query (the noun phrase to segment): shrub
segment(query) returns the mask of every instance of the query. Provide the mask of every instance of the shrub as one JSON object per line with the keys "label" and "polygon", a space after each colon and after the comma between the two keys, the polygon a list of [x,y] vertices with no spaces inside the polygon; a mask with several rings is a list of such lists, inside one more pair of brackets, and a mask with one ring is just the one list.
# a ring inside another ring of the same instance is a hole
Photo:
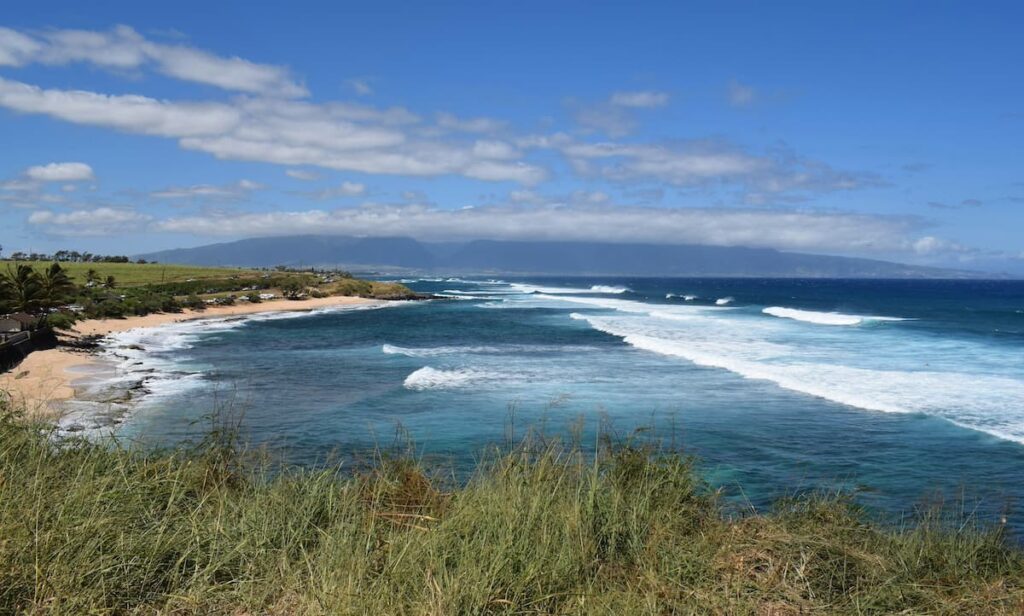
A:
{"label": "shrub", "polygon": [[47,315],[46,322],[49,327],[59,330],[67,330],[72,329],[76,321],[76,317],[73,313],[67,312],[58,312]]}

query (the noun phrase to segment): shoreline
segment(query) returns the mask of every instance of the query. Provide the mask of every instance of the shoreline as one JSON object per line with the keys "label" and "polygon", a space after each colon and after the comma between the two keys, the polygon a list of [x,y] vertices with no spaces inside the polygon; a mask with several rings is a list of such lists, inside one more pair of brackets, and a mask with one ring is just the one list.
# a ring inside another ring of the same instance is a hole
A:
{"label": "shoreline", "polygon": [[[14,408],[23,408],[28,419],[52,421],[59,419],[59,404],[76,397],[75,382],[86,376],[87,369],[98,361],[93,352],[67,347],[32,352],[19,364],[10,370],[0,374],[0,394],[7,393]],[[128,330],[159,327],[168,324],[205,319],[213,319],[264,313],[285,312],[309,312],[317,309],[346,306],[376,305],[384,301],[348,296],[332,296],[298,301],[282,299],[228,306],[213,306],[202,311],[186,310],[180,313],[155,313],[118,319],[91,319],[78,322],[70,331],[57,334],[62,341],[85,337],[103,337]]]}

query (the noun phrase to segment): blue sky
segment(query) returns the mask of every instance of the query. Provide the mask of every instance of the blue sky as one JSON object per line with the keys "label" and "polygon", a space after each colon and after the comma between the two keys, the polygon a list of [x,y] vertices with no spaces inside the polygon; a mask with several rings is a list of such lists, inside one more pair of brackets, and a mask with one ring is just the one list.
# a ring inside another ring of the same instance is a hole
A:
{"label": "blue sky", "polygon": [[276,7],[255,3],[54,2],[6,8],[0,22],[0,238],[5,251],[67,248],[128,254],[254,236],[300,233],[409,235],[423,239],[532,238],[751,245],[1024,274],[1024,46],[1019,35],[1024,9],[1012,3],[637,3],[292,3]]}

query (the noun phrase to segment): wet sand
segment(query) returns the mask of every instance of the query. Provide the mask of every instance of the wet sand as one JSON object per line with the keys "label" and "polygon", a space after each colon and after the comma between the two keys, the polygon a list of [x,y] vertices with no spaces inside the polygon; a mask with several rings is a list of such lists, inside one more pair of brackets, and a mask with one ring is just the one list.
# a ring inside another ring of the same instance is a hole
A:
{"label": "wet sand", "polygon": [[[33,352],[20,364],[8,372],[0,373],[0,395],[9,395],[15,408],[23,408],[30,419],[54,419],[60,402],[73,398],[75,394],[74,381],[84,375],[95,359],[90,353],[66,348]],[[325,298],[312,298],[301,301],[280,300],[211,307],[203,311],[187,310],[181,313],[160,313],[121,319],[98,319],[81,321],[64,337],[101,336],[138,328],[146,328],[190,320],[272,312],[308,311],[332,307],[376,304],[380,301],[353,297],[332,296]]]}

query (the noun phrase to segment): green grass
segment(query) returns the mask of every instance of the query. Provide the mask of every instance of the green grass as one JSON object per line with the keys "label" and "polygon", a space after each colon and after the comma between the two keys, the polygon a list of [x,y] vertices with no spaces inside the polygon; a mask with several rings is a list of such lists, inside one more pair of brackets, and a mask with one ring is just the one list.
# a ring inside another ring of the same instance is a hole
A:
{"label": "green grass", "polygon": [[[155,291],[183,297],[190,293],[196,293],[206,298],[245,294],[239,288],[256,283],[266,283],[269,277],[273,291],[280,292],[274,285],[287,280],[296,279],[329,295],[339,295],[386,299],[412,299],[418,295],[402,284],[371,281],[355,278],[343,278],[333,283],[320,284],[317,276],[307,272],[269,272],[251,269],[206,267],[166,264],[108,263],[86,263],[62,262],[61,265],[76,284],[85,284],[88,270],[95,269],[102,281],[108,276],[114,276],[118,288],[131,288],[136,292]],[[53,262],[47,261],[20,261],[41,272]],[[13,265],[13,261],[0,261],[0,270]],[[219,290],[208,294],[203,291],[211,287]]]}
{"label": "green grass", "polygon": [[[165,283],[182,282],[191,279],[221,279],[231,276],[256,277],[262,274],[254,270],[234,268],[221,268],[165,264],[107,263],[86,263],[62,262],[61,266],[66,270],[76,284],[85,284],[86,274],[90,269],[95,269],[103,279],[112,274],[120,286],[134,286]],[[34,267],[38,272],[50,266],[51,261],[21,261]],[[14,262],[0,262],[0,269]]]}
{"label": "green grass", "polygon": [[1024,555],[997,532],[926,517],[907,530],[877,525],[841,498],[790,501],[771,514],[732,519],[722,514],[714,495],[697,478],[687,458],[620,445],[587,456],[574,447],[533,438],[515,449],[485,458],[473,478],[463,485],[431,474],[411,460],[379,458],[365,469],[286,470],[268,475],[266,466],[216,436],[195,449],[148,453],[75,441],[57,447],[45,432],[8,415],[0,420],[0,613],[115,614],[1018,614],[1024,611]]}

